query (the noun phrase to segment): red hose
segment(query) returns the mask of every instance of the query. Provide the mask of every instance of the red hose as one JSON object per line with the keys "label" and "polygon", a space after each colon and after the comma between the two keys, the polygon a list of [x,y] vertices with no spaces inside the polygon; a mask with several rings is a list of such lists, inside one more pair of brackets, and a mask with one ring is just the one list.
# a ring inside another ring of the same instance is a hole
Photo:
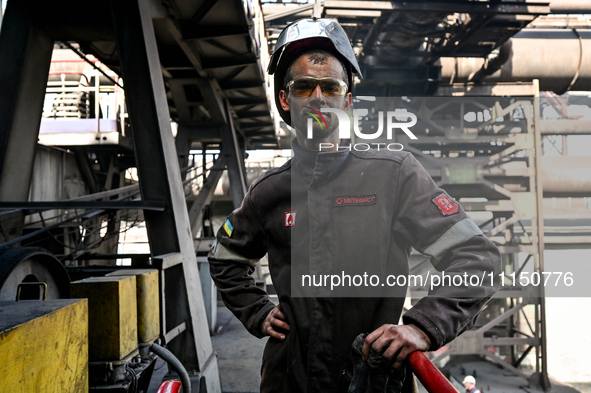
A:
{"label": "red hose", "polygon": [[166,381],[162,383],[157,391],[157,393],[180,393],[182,385],[180,381],[176,380],[171,380],[173,381]]}
{"label": "red hose", "polygon": [[459,393],[458,391],[444,375],[432,364],[422,352],[418,351],[411,354],[408,359],[411,368],[420,381],[429,393]]}

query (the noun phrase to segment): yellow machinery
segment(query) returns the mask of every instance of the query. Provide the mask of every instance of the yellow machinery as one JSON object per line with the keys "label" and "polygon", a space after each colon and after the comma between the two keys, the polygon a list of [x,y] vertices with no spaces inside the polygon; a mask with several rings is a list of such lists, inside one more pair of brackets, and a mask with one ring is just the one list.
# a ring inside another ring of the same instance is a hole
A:
{"label": "yellow machinery", "polygon": [[[0,254],[6,268],[0,275],[0,352],[4,359],[0,368],[0,392],[95,392],[124,393],[136,391],[147,391],[156,359],[155,352],[169,362],[175,360],[173,355],[164,348],[157,346],[161,331],[159,273],[157,269],[90,269],[95,278],[83,273],[72,283],[62,265],[45,251],[37,248],[4,249]],[[182,367],[177,364],[174,368],[183,372]],[[185,385],[191,385],[187,378]]]}
{"label": "yellow machinery", "polygon": [[150,345],[156,341],[160,334],[160,315],[158,281],[158,271],[154,269],[123,269],[98,277],[92,277],[72,282],[70,290],[72,297],[88,298],[89,328],[89,362],[91,391],[105,390],[126,392],[130,389],[129,385],[147,384],[150,378],[140,378],[142,374],[151,375],[156,357],[150,353]]}
{"label": "yellow machinery", "polygon": [[127,276],[131,275],[135,276],[137,287],[136,286],[137,302],[137,322],[138,338],[140,346],[150,344],[156,340],[160,333],[160,315],[158,283],[158,270],[154,269],[127,269],[116,271],[108,274],[107,277],[119,276]]}
{"label": "yellow machinery", "polygon": [[0,364],[0,391],[15,393],[25,392],[64,393],[80,393],[89,391],[88,367],[88,301],[84,299],[60,299],[43,301],[12,301],[0,302],[0,353],[2,357]]}
{"label": "yellow machinery", "polygon": [[120,277],[93,277],[71,283],[71,296],[89,299],[89,358],[91,362],[116,361],[124,359],[137,350],[137,315],[136,292],[136,281],[134,276],[124,276]]}

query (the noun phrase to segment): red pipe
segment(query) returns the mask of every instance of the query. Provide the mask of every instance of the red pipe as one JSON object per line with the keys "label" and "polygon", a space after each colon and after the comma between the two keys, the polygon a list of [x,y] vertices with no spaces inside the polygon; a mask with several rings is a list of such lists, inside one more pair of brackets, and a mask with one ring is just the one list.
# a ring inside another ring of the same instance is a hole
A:
{"label": "red pipe", "polygon": [[157,393],[180,393],[182,385],[180,381],[176,380],[171,380],[173,381],[166,381],[162,383],[157,391]]}
{"label": "red pipe", "polygon": [[411,368],[420,381],[429,393],[459,393],[458,391],[451,383],[426,357],[423,352],[418,351],[411,354],[408,359]]}

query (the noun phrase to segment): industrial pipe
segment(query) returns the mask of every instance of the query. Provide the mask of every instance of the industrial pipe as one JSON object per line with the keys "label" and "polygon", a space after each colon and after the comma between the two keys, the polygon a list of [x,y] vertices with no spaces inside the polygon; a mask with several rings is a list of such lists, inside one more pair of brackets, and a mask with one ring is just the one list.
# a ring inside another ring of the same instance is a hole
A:
{"label": "industrial pipe", "polygon": [[560,120],[543,120],[540,122],[541,126],[541,135],[591,135],[591,121],[576,120],[568,119],[564,119]]}
{"label": "industrial pipe", "polygon": [[591,157],[576,157],[562,156],[560,157],[542,157],[542,180],[543,192],[545,197],[587,197],[591,196]]}
{"label": "industrial pipe", "polygon": [[[555,157],[543,156],[541,160],[542,164],[541,171],[543,194],[545,198],[591,197],[591,157],[561,156]],[[485,170],[485,178],[513,192],[522,192],[527,191],[527,183],[522,176],[527,167],[525,162],[518,163],[511,161],[505,164],[491,167]],[[458,166],[475,164],[473,159],[449,159],[442,165],[442,169],[449,168],[447,163],[454,162]],[[517,174],[511,174],[514,170],[518,170]]]}
{"label": "industrial pipe", "polygon": [[512,40],[510,39],[501,46],[497,55],[491,58],[485,60],[483,65],[476,73],[472,75],[468,78],[470,82],[481,82],[484,78],[493,74],[497,71],[508,61],[512,54]]}
{"label": "industrial pipe", "polygon": [[[591,14],[591,1],[587,0],[555,0],[549,2],[550,14]],[[526,2],[534,3],[538,3],[538,0],[527,0]]]}
{"label": "industrial pipe", "polygon": [[160,357],[168,363],[177,373],[182,381],[182,385],[184,393],[191,393],[191,384],[190,379],[188,373],[178,358],[175,357],[173,353],[161,346],[157,344],[153,343],[150,347],[150,351],[154,353]]}
{"label": "industrial pipe", "polygon": [[411,354],[408,359],[411,369],[429,393],[459,393],[458,391],[444,375],[427,359],[423,352],[417,351]]}
{"label": "industrial pipe", "polygon": [[[591,31],[583,29],[523,29],[512,38],[512,53],[507,61],[503,64],[501,68],[485,78],[484,81],[493,83],[504,82],[528,82],[539,78],[541,91],[553,91],[560,95],[568,90],[577,91],[591,91]],[[464,83],[469,82],[471,77],[485,67],[486,60],[482,58],[449,58],[441,58],[441,69],[442,83],[457,82]]]}
{"label": "industrial pipe", "polygon": [[591,14],[591,1],[579,0],[555,0],[551,1],[549,5],[551,14]]}

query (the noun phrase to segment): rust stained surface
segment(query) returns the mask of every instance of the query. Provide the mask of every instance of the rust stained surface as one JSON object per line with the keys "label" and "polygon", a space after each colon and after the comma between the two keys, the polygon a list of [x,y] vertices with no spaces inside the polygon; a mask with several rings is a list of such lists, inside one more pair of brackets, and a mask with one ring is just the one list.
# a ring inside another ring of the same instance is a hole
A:
{"label": "rust stained surface", "polygon": [[0,392],[88,392],[88,304],[86,299],[61,299],[59,300],[8,302],[0,302],[0,352],[3,356],[3,360],[0,364]]}
{"label": "rust stained surface", "polygon": [[71,297],[88,298],[89,310],[89,355],[90,361],[111,361],[123,359],[137,348],[137,314],[136,283],[135,276],[112,277],[95,277],[82,280],[71,283]]}

